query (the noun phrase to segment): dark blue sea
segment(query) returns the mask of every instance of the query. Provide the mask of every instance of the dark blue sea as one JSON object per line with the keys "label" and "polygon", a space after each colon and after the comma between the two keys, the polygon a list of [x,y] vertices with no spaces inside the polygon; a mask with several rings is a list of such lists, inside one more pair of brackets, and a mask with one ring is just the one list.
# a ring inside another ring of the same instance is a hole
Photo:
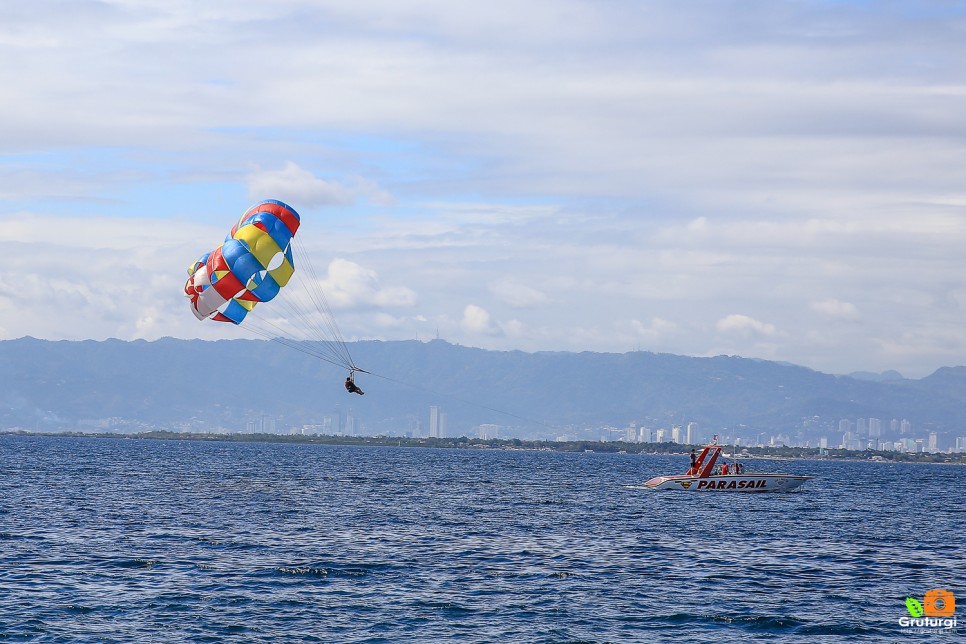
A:
{"label": "dark blue sea", "polygon": [[687,456],[428,449],[51,437],[0,436],[0,640],[56,642],[847,642],[961,641],[962,633],[912,634],[898,624],[908,596],[921,600],[929,589],[947,589],[960,598],[959,622],[966,621],[966,494],[966,468],[951,466],[819,461],[749,462],[752,467],[817,475],[800,494],[657,493],[640,487],[646,478],[687,468]]}

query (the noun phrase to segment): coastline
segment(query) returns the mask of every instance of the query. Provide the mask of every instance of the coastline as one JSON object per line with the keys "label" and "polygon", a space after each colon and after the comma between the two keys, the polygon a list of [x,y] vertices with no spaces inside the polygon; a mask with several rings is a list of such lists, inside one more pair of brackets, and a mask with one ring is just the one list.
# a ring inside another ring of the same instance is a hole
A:
{"label": "coastline", "polygon": [[[622,442],[568,441],[564,442],[512,439],[484,439],[464,437],[436,438],[381,436],[293,435],[272,434],[171,432],[159,430],[139,433],[51,432],[36,432],[3,430],[0,435],[47,437],[72,437],[137,440],[172,440],[340,445],[449,449],[488,449],[600,453],[635,455],[642,454],[655,455],[662,454],[686,456],[690,448],[702,446],[671,443],[628,443]],[[857,461],[883,463],[916,463],[946,465],[966,465],[966,454],[942,453],[908,453],[828,449],[825,454],[819,454],[819,448],[795,447],[754,447],[748,448],[748,454],[737,454],[737,460],[808,460]]]}

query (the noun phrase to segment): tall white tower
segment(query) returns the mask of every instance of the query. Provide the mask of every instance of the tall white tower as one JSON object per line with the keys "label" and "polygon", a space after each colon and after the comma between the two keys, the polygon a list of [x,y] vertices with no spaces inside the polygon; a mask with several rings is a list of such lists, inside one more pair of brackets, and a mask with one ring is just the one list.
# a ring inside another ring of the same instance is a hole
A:
{"label": "tall white tower", "polygon": [[868,422],[869,432],[869,437],[881,437],[882,433],[882,423],[881,419],[875,418],[869,418]]}
{"label": "tall white tower", "polygon": [[439,438],[443,437],[441,411],[438,406],[430,406],[429,429],[429,437],[434,438]]}

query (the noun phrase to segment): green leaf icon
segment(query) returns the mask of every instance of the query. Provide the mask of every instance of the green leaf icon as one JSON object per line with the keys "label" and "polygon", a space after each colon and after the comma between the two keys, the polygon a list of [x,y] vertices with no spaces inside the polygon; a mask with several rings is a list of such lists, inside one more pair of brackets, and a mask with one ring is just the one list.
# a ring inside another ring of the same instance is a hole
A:
{"label": "green leaf icon", "polygon": [[924,613],[923,605],[917,600],[910,597],[906,599],[906,606],[908,611],[912,617],[917,618],[922,617]]}

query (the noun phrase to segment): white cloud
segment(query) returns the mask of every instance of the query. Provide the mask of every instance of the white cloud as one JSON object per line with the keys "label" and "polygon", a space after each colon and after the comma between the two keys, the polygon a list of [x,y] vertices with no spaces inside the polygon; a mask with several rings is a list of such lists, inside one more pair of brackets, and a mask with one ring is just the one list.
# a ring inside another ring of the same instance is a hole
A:
{"label": "white cloud", "polygon": [[353,176],[346,186],[339,182],[321,179],[289,160],[280,170],[258,170],[249,174],[247,180],[249,198],[255,200],[277,198],[288,203],[298,204],[299,208],[351,204],[359,197],[364,197],[375,204],[385,206],[393,205],[395,201],[392,195],[382,189],[373,181]]}
{"label": "white cloud", "polygon": [[527,285],[510,278],[506,278],[496,283],[490,285],[489,290],[497,299],[508,304],[513,307],[520,308],[526,308],[544,304],[550,301],[549,297],[544,293]]}
{"label": "white cloud", "polygon": [[830,318],[839,319],[849,321],[857,321],[862,318],[856,306],[849,302],[844,302],[833,298],[820,301],[815,301],[810,303],[810,308],[814,311]]}
{"label": "white cloud", "polygon": [[149,306],[140,312],[135,322],[135,326],[137,337],[144,338],[153,337],[158,337],[158,325],[159,319],[157,306]]}
{"label": "white cloud", "polygon": [[678,331],[678,325],[670,321],[654,316],[648,325],[636,319],[631,321],[631,327],[634,333],[644,339],[653,340],[661,339]]}
{"label": "white cloud", "polygon": [[0,242],[15,244],[32,244],[39,261],[58,262],[58,254],[54,250],[60,248],[72,248],[103,252],[97,255],[98,262],[125,260],[131,257],[118,251],[141,251],[152,252],[162,249],[170,251],[174,247],[185,247],[188,256],[183,262],[186,267],[196,256],[220,243],[230,226],[208,226],[175,218],[159,219],[132,216],[119,218],[106,216],[88,215],[75,217],[25,212],[0,215]]}
{"label": "white cloud", "polygon": [[526,337],[527,331],[525,324],[517,319],[511,319],[500,325],[502,333],[507,337],[511,339],[518,340]]}
{"label": "white cloud", "polygon": [[415,292],[408,288],[397,286],[384,287],[380,283],[377,273],[358,264],[344,259],[336,258],[329,263],[326,277],[322,280],[321,287],[333,307],[337,309],[342,308],[376,307],[381,308],[406,308],[414,306],[417,300]]}
{"label": "white cloud", "polygon": [[294,163],[288,162],[281,170],[259,170],[249,175],[247,179],[249,198],[255,200],[270,198],[278,198],[288,203],[297,203],[301,206],[339,205],[351,203],[353,199],[352,193],[338,183],[317,178]]}
{"label": "white cloud", "polygon": [[498,327],[492,320],[489,312],[483,308],[476,305],[470,304],[465,307],[461,323],[461,327],[468,333],[476,335],[495,335],[500,332]]}
{"label": "white cloud", "polygon": [[730,314],[723,318],[719,319],[716,325],[716,329],[721,332],[731,334],[766,336],[773,336],[777,333],[774,325],[769,323],[765,323],[743,314]]}
{"label": "white cloud", "polygon": [[394,316],[384,312],[377,312],[372,317],[374,325],[378,328],[394,330],[405,327],[407,323],[407,319],[402,317]]}

